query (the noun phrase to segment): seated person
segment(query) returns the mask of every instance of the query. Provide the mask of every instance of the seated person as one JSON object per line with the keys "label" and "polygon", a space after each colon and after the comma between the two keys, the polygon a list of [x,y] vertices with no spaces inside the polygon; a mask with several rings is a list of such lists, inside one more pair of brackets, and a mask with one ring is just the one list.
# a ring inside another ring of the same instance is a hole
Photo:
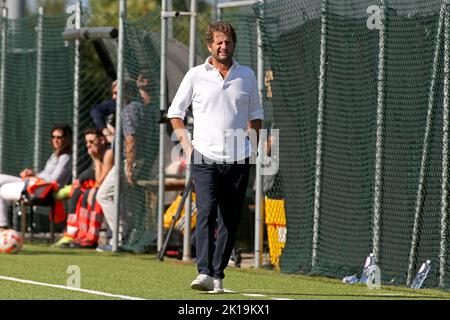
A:
{"label": "seated person", "polygon": [[71,178],[72,162],[71,158],[72,146],[72,129],[67,125],[57,125],[51,131],[51,144],[53,149],[53,153],[47,161],[44,170],[36,173],[31,168],[26,168],[20,173],[20,177],[4,174],[0,174],[0,229],[5,229],[10,225],[8,219],[8,201],[17,201],[21,198],[22,191],[25,185],[25,179],[31,179],[38,178],[50,182],[54,181],[60,186],[67,184]]}
{"label": "seated person", "polygon": [[83,171],[76,180],[74,180],[71,186],[70,191],[70,198],[69,202],[68,211],[67,223],[66,228],[64,232],[64,236],[57,242],[52,246],[57,247],[65,247],[70,245],[78,235],[79,227],[79,223],[78,212],[77,208],[82,200],[84,193],[94,187],[95,183],[95,174],[93,166],[91,166]]}
{"label": "seated person", "polygon": [[72,247],[91,248],[96,247],[100,229],[103,218],[103,213],[100,207],[96,202],[96,194],[97,190],[113,166],[113,153],[106,140],[100,131],[92,128],[85,131],[85,139],[88,153],[93,161],[92,166],[84,171],[77,180],[74,181],[70,203],[66,230],[63,238],[54,246],[63,247]]}

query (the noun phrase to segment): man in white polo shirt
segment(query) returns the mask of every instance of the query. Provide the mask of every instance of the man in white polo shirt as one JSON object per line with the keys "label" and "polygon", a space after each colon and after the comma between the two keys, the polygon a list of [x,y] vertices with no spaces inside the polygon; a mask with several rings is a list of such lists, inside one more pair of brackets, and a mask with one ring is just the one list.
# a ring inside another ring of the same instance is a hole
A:
{"label": "man in white polo shirt", "polygon": [[[236,41],[236,35],[232,26],[224,21],[210,24],[207,34],[207,46],[211,55],[203,64],[190,69],[184,78],[168,111],[168,116],[184,151],[192,161],[191,168],[196,195],[196,203],[198,211],[196,229],[196,255],[199,275],[191,284],[191,289],[220,293],[224,293],[222,281],[235,241],[236,232],[239,224],[247,187],[250,167],[249,160],[252,150],[249,140],[243,133],[249,128],[254,129],[258,133],[261,128],[264,114],[260,101],[255,74],[250,68],[238,64],[233,58]],[[194,123],[193,141],[191,145],[183,123],[186,111],[192,104]]]}

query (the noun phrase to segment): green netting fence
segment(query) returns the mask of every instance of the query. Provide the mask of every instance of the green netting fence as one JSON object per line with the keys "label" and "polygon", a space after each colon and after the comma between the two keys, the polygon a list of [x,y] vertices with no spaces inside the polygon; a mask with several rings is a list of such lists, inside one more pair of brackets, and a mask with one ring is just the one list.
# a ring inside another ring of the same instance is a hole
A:
{"label": "green netting fence", "polygon": [[159,132],[159,122],[160,118],[159,105],[159,85],[160,55],[159,50],[160,44],[159,33],[155,33],[154,29],[161,24],[159,14],[152,14],[125,24],[125,39],[124,66],[126,77],[135,82],[140,75],[150,78],[150,85],[148,89],[150,96],[150,102],[145,105],[146,111],[136,133],[136,156],[139,162],[139,171],[135,177],[137,184],[124,187],[130,238],[124,246],[134,251],[145,251],[157,237],[157,209],[156,202],[152,201],[152,195],[157,194],[157,190],[150,190],[138,182],[156,181],[158,176]]}
{"label": "green netting fence", "polygon": [[0,129],[2,133],[1,172],[17,176],[23,168],[32,168],[42,170],[45,163],[51,153],[50,130],[55,124],[72,122],[73,114],[73,47],[62,40],[62,32],[66,22],[66,16],[56,16],[50,17],[34,15],[23,19],[15,20],[2,19],[2,33],[1,40],[3,52],[1,66],[4,77],[2,81],[2,115],[2,125]]}
{"label": "green netting fence", "polygon": [[442,200],[448,198],[445,189],[449,181],[441,182],[449,167],[443,167],[444,152],[443,139],[444,95],[444,59],[444,36],[449,30],[445,27],[443,1],[384,1],[376,3],[369,1],[309,1],[269,0],[254,6],[262,30],[264,54],[273,71],[272,90],[273,120],[280,132],[280,164],[287,223],[287,237],[280,264],[282,272],[315,274],[337,277],[360,273],[366,257],[376,251],[383,284],[407,284],[408,275],[414,277],[422,262],[428,259],[432,261],[433,268],[426,282],[427,287],[448,286],[448,250],[447,207]]}

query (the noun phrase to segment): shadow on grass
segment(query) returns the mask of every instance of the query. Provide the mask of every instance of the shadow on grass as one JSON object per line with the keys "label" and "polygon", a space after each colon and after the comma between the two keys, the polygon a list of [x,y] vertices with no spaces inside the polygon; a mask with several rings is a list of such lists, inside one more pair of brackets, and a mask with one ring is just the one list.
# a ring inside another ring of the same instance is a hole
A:
{"label": "shadow on grass", "polygon": [[256,298],[272,298],[278,296],[293,296],[301,298],[301,297],[310,298],[316,298],[320,297],[325,298],[327,297],[331,299],[336,298],[351,298],[356,300],[361,299],[391,299],[414,300],[450,300],[450,298],[441,296],[433,295],[418,295],[397,293],[389,294],[337,294],[329,293],[331,294],[322,293],[324,294],[314,293],[298,293],[276,292],[272,291],[268,292],[260,291],[256,292],[250,292],[246,291],[238,292],[226,292],[223,294],[212,294],[208,292],[199,292],[199,294],[204,295],[212,296],[231,295],[238,296],[245,295]]}
{"label": "shadow on grass", "polygon": [[90,252],[72,249],[62,250],[54,250],[50,249],[34,250],[26,250],[26,249],[21,251],[17,254],[22,255],[30,256],[45,255],[68,255],[66,256],[73,255],[90,255],[95,256],[96,251],[90,251]]}
{"label": "shadow on grass", "polygon": [[[349,298],[368,298],[379,299],[381,298],[386,299],[416,299],[420,300],[427,299],[449,300],[450,299],[442,296],[422,295],[398,294],[330,294],[324,294],[302,293],[291,293],[271,292],[269,293],[260,293],[269,296],[297,296],[302,297],[300,296],[309,297],[328,297],[332,298],[333,297],[344,298],[348,297]],[[249,292],[242,292],[242,294],[254,294]]]}
{"label": "shadow on grass", "polygon": [[25,248],[21,250],[18,254],[28,256],[49,255],[72,256],[78,255],[79,256],[105,257],[124,258],[132,256],[138,257],[144,260],[150,260],[146,257],[140,257],[141,254],[138,255],[131,252],[116,252],[118,253],[110,252],[99,252],[94,249],[90,249],[68,248],[64,249],[60,248],[55,248],[42,246],[41,248],[35,246],[33,249]]}

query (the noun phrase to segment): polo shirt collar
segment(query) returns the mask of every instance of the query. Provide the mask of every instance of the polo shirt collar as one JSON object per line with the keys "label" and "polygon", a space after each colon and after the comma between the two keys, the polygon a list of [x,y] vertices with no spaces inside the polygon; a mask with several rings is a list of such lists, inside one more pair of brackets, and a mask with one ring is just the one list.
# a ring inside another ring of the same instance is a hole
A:
{"label": "polo shirt collar", "polygon": [[[212,57],[213,56],[209,56],[205,61],[204,66],[205,64],[205,69],[208,71],[213,70],[215,69],[213,65],[209,62]],[[239,65],[237,61],[233,58],[232,59],[233,63],[230,69],[235,69],[239,68]]]}

